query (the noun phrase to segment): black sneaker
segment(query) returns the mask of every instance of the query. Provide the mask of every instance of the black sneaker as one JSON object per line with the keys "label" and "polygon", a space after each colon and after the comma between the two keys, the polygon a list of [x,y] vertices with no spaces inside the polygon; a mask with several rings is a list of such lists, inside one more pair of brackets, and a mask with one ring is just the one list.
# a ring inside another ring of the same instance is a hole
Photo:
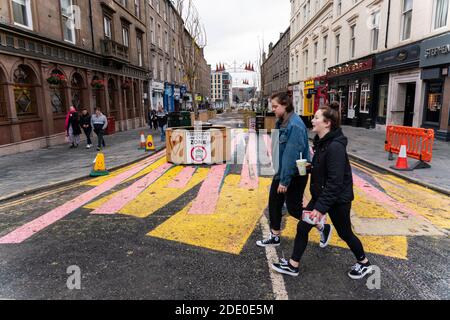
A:
{"label": "black sneaker", "polygon": [[272,247],[276,247],[280,246],[281,242],[280,236],[276,235],[275,235],[271,233],[268,239],[266,239],[258,241],[257,242],[256,244],[261,247],[267,247],[271,246]]}
{"label": "black sneaker", "polygon": [[326,248],[331,240],[333,228],[331,225],[327,224],[325,224],[323,229],[320,235],[321,236],[320,243],[320,248]]}
{"label": "black sneaker", "polygon": [[358,261],[352,268],[348,275],[351,279],[358,280],[363,279],[366,275],[370,274],[373,270],[372,266],[371,266],[370,262],[368,262],[365,264],[359,263]]}
{"label": "black sneaker", "polygon": [[299,274],[299,268],[296,268],[292,266],[289,262],[281,258],[280,263],[276,263],[272,264],[272,269],[277,272],[280,273],[295,277],[297,277]]}

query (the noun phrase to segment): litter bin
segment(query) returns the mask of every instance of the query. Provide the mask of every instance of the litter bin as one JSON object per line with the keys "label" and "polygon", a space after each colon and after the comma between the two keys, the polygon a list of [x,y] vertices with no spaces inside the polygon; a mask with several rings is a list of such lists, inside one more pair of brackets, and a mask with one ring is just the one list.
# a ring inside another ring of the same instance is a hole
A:
{"label": "litter bin", "polygon": [[168,126],[169,128],[180,127],[181,125],[181,116],[180,112],[173,112],[168,115]]}
{"label": "litter bin", "polygon": [[184,127],[188,127],[192,126],[191,119],[191,113],[189,112],[184,111],[182,112],[181,113],[181,117],[180,126]]}
{"label": "litter bin", "polygon": [[259,130],[264,130],[265,126],[265,117],[263,116],[256,116],[256,128],[257,132]]}
{"label": "litter bin", "polygon": [[109,117],[107,118],[108,124],[108,126],[105,131],[105,135],[110,135],[115,134],[116,130],[115,122],[115,118],[113,117]]}

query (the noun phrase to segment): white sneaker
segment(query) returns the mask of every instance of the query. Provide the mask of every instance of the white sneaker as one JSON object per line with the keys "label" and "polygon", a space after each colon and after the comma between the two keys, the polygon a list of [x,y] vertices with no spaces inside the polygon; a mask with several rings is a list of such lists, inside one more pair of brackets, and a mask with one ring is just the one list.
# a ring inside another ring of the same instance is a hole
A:
{"label": "white sneaker", "polygon": [[86,147],[88,149],[89,149],[93,146],[88,144]]}

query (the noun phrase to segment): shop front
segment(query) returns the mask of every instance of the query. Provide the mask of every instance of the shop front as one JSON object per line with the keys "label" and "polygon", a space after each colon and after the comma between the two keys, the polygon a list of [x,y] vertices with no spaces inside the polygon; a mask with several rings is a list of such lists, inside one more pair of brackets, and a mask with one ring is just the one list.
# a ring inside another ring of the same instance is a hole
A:
{"label": "shop front", "polygon": [[372,96],[373,76],[372,72],[373,66],[373,57],[364,59],[350,62],[330,68],[327,75],[329,90],[329,101],[335,101],[340,102],[343,124],[358,127],[362,127],[371,128],[373,120],[371,116],[372,102]]}
{"label": "shop front", "polygon": [[152,81],[151,87],[152,97],[152,109],[157,110],[159,106],[163,107],[164,101],[163,102],[164,88],[164,83],[155,81]]}
{"label": "shop front", "polygon": [[419,126],[419,123],[421,99],[422,84],[420,80],[419,60],[420,58],[420,43],[415,43],[384,52],[375,56],[373,99],[373,112],[372,116],[375,121],[376,128],[385,129],[386,124],[402,125],[407,126]]}
{"label": "shop front", "polygon": [[420,66],[422,69],[421,74],[421,78],[424,83],[425,89],[425,94],[422,127],[427,128],[435,129],[436,133],[436,138],[445,141],[450,141],[450,80],[449,75],[450,69],[450,32],[446,34],[423,41],[421,45],[421,53]]}
{"label": "shop front", "polygon": [[179,87],[175,87],[174,90],[174,106],[175,112],[177,112],[181,111],[181,91]]}
{"label": "shop front", "polygon": [[303,108],[301,106],[301,99],[302,95],[300,85],[298,84],[293,86],[292,87],[292,98],[294,109],[297,114],[302,114],[299,112],[301,112]]}
{"label": "shop front", "polygon": [[315,87],[315,83],[314,79],[309,79],[311,80],[304,81],[303,92],[303,109],[300,115],[302,119],[307,126],[307,127],[311,127],[311,121],[314,115],[314,111],[315,95],[316,94]]}
{"label": "shop front", "polygon": [[170,113],[175,111],[174,102],[174,85],[169,83],[165,83],[164,92],[164,109],[165,111]]}
{"label": "shop front", "polygon": [[314,98],[314,113],[316,113],[320,107],[324,106],[324,105],[328,104],[328,84],[326,76],[322,76],[314,79],[314,89],[315,93]]}

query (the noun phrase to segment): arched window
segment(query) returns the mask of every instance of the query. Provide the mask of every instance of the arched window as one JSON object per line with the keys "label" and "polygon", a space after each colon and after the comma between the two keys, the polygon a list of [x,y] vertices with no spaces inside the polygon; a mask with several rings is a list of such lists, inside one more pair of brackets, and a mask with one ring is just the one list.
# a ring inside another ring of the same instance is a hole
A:
{"label": "arched window", "polygon": [[75,106],[78,110],[82,109],[83,105],[82,104],[82,97],[83,81],[82,76],[78,73],[74,73],[71,80],[71,102],[72,106]]}
{"label": "arched window", "polygon": [[62,72],[58,69],[54,69],[51,73],[50,77],[46,80],[49,84],[50,94],[50,98],[53,114],[55,115],[66,114],[67,110],[65,95],[65,88],[66,80]]}
{"label": "arched window", "polygon": [[4,85],[6,77],[5,76],[1,69],[0,70],[0,121],[4,121],[7,120],[7,106],[5,90],[6,90],[6,86]]}
{"label": "arched window", "polygon": [[20,65],[14,72],[14,94],[16,110],[18,117],[37,116],[36,89],[36,76],[30,67],[24,65]]}
{"label": "arched window", "polygon": [[116,104],[117,90],[116,84],[114,80],[115,79],[110,78],[108,82],[108,93],[110,112],[110,116],[115,117],[113,118],[118,119],[117,102]]}

